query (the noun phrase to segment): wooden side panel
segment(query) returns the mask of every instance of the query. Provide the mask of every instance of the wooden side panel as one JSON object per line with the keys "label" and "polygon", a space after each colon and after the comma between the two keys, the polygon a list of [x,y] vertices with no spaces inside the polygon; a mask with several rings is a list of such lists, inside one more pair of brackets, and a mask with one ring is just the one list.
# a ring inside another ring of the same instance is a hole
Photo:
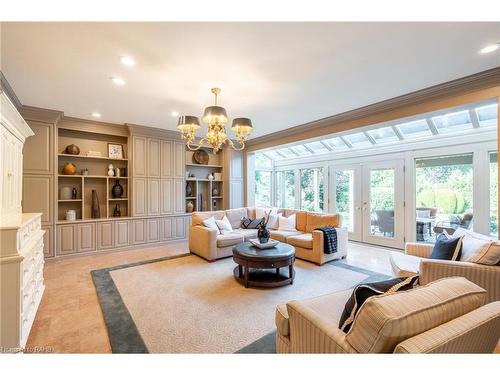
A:
{"label": "wooden side panel", "polygon": [[168,241],[174,239],[174,232],[173,228],[174,222],[172,218],[173,217],[166,217],[160,219],[161,239],[161,241]]}
{"label": "wooden side panel", "polygon": [[174,213],[184,213],[185,211],[185,193],[184,180],[182,179],[175,179],[173,183],[174,183],[174,188],[173,201]]}
{"label": "wooden side panel", "polygon": [[48,175],[24,175],[23,182],[23,198],[22,200],[23,212],[41,212],[42,216],[41,220],[42,224],[52,224],[53,216],[53,177]]}
{"label": "wooden side panel", "polygon": [[132,245],[136,245],[145,243],[146,241],[146,231],[147,229],[145,220],[133,220],[131,226],[131,237]]}
{"label": "wooden side panel", "polygon": [[161,173],[160,168],[161,168],[160,164],[160,150],[161,140],[148,138],[148,153],[147,151],[148,159],[148,177],[159,178]]}
{"label": "wooden side panel", "polygon": [[76,225],[61,225],[57,227],[57,254],[62,255],[73,254],[77,252],[77,238]]}
{"label": "wooden side panel", "polygon": [[171,179],[162,179],[161,182],[161,214],[169,214],[173,213],[173,209],[174,201],[175,197],[173,192],[172,181]]}
{"label": "wooden side panel", "polygon": [[147,186],[146,179],[142,178],[134,178],[133,187],[133,216],[143,216],[147,214]]}
{"label": "wooden side panel", "polygon": [[98,250],[103,250],[110,249],[114,247],[114,227],[113,222],[97,222],[97,240]]}
{"label": "wooden side panel", "polygon": [[23,165],[24,169],[24,173],[43,174],[49,174],[53,173],[53,163],[54,148],[53,133],[54,125],[52,124],[31,121],[27,121],[28,124],[35,134],[35,135],[27,138],[23,149],[24,159]]}
{"label": "wooden side panel", "polygon": [[166,141],[162,140],[161,143],[161,178],[170,178],[173,174],[172,169],[173,171],[174,158],[172,145],[172,141]]}
{"label": "wooden side panel", "polygon": [[129,227],[130,223],[127,219],[122,221],[116,221],[115,224],[115,247],[125,247],[130,245],[130,238]]}
{"label": "wooden side panel", "polygon": [[149,243],[154,242],[158,242],[160,239],[160,232],[159,219],[147,219],[147,242]]}
{"label": "wooden side panel", "polygon": [[186,157],[185,147],[184,143],[180,142],[174,142],[174,177],[179,178],[185,178],[185,155]]}
{"label": "wooden side panel", "polygon": [[77,225],[77,252],[87,252],[96,250],[96,227],[95,223],[83,223]]}
{"label": "wooden side panel", "polygon": [[148,215],[159,215],[161,212],[161,185],[159,179],[148,179]]}
{"label": "wooden side panel", "polygon": [[145,137],[135,136],[133,138],[133,175],[139,177],[145,177],[147,173],[147,141]]}

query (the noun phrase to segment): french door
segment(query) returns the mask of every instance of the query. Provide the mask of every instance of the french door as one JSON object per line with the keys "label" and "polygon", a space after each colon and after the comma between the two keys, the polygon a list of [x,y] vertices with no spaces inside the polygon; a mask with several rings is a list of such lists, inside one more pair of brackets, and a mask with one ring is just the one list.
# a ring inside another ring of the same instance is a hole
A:
{"label": "french door", "polygon": [[343,225],[349,229],[349,239],[385,246],[400,248],[404,248],[404,163],[402,159],[389,161],[351,165],[330,166],[330,179],[331,193],[330,202],[333,202],[333,211],[341,214],[343,218]]}

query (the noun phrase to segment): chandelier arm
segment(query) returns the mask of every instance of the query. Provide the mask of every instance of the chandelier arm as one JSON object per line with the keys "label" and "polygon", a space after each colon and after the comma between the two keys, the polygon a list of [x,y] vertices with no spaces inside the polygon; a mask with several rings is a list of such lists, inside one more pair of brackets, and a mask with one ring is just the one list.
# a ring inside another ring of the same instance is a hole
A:
{"label": "chandelier arm", "polygon": [[[207,142],[206,138],[202,138],[197,144],[195,144],[191,141],[188,141],[186,144],[189,150],[194,151],[199,150],[203,145],[204,140],[206,142]],[[194,144],[194,146],[192,145]]]}
{"label": "chandelier arm", "polygon": [[232,148],[237,151],[242,151],[245,147],[245,143],[240,140],[238,140],[238,142],[240,145],[240,147],[236,147],[234,143],[231,139],[228,138],[227,141]]}

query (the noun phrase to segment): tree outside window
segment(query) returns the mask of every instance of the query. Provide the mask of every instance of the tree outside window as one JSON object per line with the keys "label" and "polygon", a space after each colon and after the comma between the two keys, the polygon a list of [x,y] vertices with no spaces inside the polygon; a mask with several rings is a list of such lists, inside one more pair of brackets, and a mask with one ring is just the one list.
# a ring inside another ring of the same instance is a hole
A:
{"label": "tree outside window", "polygon": [[255,205],[258,207],[266,207],[271,205],[271,171],[265,171],[255,170]]}
{"label": "tree outside window", "polygon": [[324,187],[323,168],[309,168],[300,170],[301,201],[301,205],[300,209],[309,211],[322,212],[324,209]]}

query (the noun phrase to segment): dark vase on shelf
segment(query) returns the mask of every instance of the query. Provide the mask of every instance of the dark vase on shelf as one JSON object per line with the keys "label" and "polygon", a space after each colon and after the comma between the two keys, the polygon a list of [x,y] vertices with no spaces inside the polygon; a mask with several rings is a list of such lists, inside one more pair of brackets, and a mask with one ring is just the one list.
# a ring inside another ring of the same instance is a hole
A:
{"label": "dark vase on shelf", "polygon": [[77,190],[74,186],[72,189],[72,199],[77,199]]}
{"label": "dark vase on shelf", "polygon": [[188,182],[186,186],[186,195],[187,197],[191,197],[192,195],[192,187],[190,183]]}
{"label": "dark vase on shelf", "polygon": [[115,184],[112,189],[112,194],[113,198],[121,198],[123,194],[124,191],[122,186],[120,184],[119,180],[117,180],[116,179]]}
{"label": "dark vase on shelf", "polygon": [[270,235],[270,231],[268,230],[266,225],[263,225],[259,226],[257,235],[260,243],[266,243],[269,241]]}
{"label": "dark vase on shelf", "polygon": [[92,190],[92,198],[91,213],[91,217],[94,218],[100,218],[100,209],[98,196],[96,190]]}
{"label": "dark vase on shelf", "polygon": [[113,217],[121,217],[121,213],[120,206],[117,204],[115,207],[113,214]]}

